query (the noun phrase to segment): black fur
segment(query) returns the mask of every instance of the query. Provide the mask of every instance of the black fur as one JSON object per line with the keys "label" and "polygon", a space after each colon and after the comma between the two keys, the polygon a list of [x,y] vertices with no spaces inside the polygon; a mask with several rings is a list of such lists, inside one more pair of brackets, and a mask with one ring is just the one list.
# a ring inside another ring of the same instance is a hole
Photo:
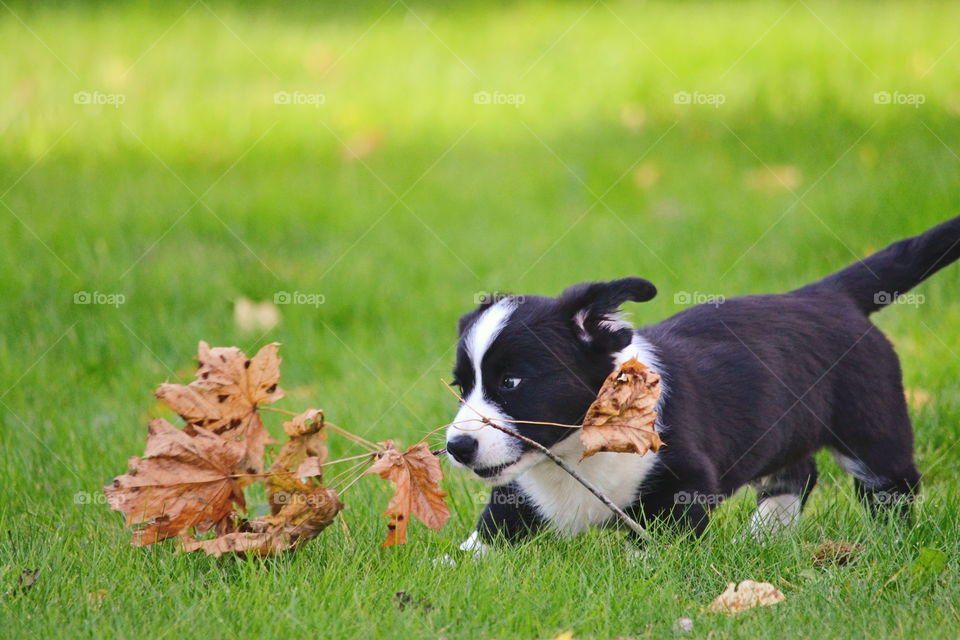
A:
{"label": "black fur", "polygon": [[[786,294],[746,296],[691,308],[637,332],[655,348],[667,391],[660,411],[665,445],[629,510],[648,519],[666,519],[701,534],[715,501],[679,503],[677,494],[727,497],[747,483],[756,486],[759,499],[789,492],[805,501],[817,478],[813,454],[826,447],[853,462],[858,495],[875,511],[894,503],[906,515],[921,478],[913,459],[913,433],[904,397],[900,364],[891,344],[867,317],[960,256],[960,220],[959,216],[912,238],[906,239],[821,280]],[[591,283],[572,286],[558,298],[526,297],[489,349],[483,361],[485,393],[513,419],[578,424],[612,366],[614,354],[631,343],[633,331],[607,322],[625,300],[647,301],[657,293],[652,284],[636,277],[605,283]],[[513,484],[495,488],[478,527],[486,539],[501,533],[510,538],[538,528],[544,522]],[[572,430],[548,426],[515,425],[521,433],[549,447],[571,435]],[[455,376],[466,392],[472,388],[474,374],[461,344]],[[496,383],[503,375],[515,375],[525,380],[517,389],[503,390]],[[461,318],[461,334],[476,320],[483,307]]]}

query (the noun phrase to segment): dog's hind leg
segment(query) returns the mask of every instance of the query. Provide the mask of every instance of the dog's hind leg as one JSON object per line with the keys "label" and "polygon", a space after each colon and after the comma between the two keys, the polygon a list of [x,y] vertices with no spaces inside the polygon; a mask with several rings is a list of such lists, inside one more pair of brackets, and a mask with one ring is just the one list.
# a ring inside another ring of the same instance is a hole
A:
{"label": "dog's hind leg", "polygon": [[817,468],[813,457],[808,457],[800,462],[758,479],[751,483],[757,492],[757,508],[750,520],[749,533],[753,538],[761,538],[780,531],[796,522],[817,480]]}
{"label": "dog's hind leg", "polygon": [[903,521],[909,523],[912,515],[912,505],[916,498],[920,484],[920,475],[910,454],[897,453],[891,452],[889,457],[881,459],[868,455],[836,452],[835,457],[843,468],[854,476],[854,486],[858,498],[873,516],[881,517],[892,511],[900,516]]}
{"label": "dog's hind leg", "polygon": [[919,490],[920,478],[913,456],[913,432],[902,387],[897,384],[890,386],[886,393],[871,393],[865,388],[857,396],[858,402],[846,403],[838,418],[832,451],[839,464],[855,478],[854,485],[859,499],[873,516],[882,516],[892,512],[898,515],[906,522],[910,521],[913,503]]}

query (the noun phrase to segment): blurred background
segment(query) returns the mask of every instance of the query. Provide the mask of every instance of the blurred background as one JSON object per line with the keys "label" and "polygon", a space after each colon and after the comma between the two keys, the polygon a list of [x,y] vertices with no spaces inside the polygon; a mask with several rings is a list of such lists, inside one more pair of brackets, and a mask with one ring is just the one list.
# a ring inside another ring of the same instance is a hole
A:
{"label": "blurred background", "polygon": [[[640,274],[660,287],[658,299],[631,309],[638,324],[653,322],[695,303],[746,293],[782,291],[804,283],[959,212],[960,175],[960,6],[953,3],[843,2],[365,2],[0,2],[0,408],[1,483],[27,490],[2,506],[17,529],[33,523],[14,516],[38,501],[64,508],[66,523],[101,517],[110,540],[124,537],[107,508],[72,516],[76,491],[94,492],[141,449],[148,417],[166,414],[149,395],[160,381],[189,381],[197,340],[252,350],[280,340],[288,408],[321,406],[333,421],[372,439],[393,437],[408,443],[451,418],[455,402],[438,382],[452,367],[456,319],[489,290],[553,295],[575,282]],[[912,305],[897,305],[877,318],[901,352],[918,419],[918,444],[932,484],[957,472],[947,448],[956,437],[960,276],[955,268],[926,283]],[[455,514],[463,531],[480,508],[468,501]]]}

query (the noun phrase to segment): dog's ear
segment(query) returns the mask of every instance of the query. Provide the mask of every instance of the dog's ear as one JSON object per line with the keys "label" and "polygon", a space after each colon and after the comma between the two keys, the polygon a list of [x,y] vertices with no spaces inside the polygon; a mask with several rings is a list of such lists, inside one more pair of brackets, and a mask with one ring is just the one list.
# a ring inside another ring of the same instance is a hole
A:
{"label": "dog's ear", "polygon": [[571,321],[579,339],[594,348],[610,352],[622,350],[632,341],[633,326],[619,316],[620,306],[627,301],[640,302],[649,301],[656,296],[657,290],[653,284],[643,278],[631,277],[607,282],[589,282],[572,286],[563,291],[558,300],[561,312]]}

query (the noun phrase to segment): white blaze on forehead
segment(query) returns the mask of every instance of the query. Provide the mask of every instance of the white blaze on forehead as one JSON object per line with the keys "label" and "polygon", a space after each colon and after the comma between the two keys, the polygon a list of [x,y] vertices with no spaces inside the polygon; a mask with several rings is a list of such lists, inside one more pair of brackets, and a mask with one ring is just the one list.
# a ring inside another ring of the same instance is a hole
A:
{"label": "white blaze on forehead", "polygon": [[478,320],[469,328],[468,333],[464,340],[467,354],[471,361],[475,372],[475,388],[480,386],[481,378],[481,365],[483,357],[490,346],[503,329],[516,307],[515,303],[510,298],[499,301],[483,312]]}
{"label": "white blaze on forehead", "polygon": [[[483,389],[482,365],[483,357],[502,330],[516,308],[516,303],[509,299],[504,299],[485,310],[469,329],[463,339],[466,352],[474,371],[473,385],[448,432],[448,439],[460,435],[468,435],[478,440],[478,449],[473,465],[478,468],[496,466],[515,460],[519,454],[517,441],[508,435],[484,425],[483,418],[488,418],[500,424],[508,423],[510,418],[485,397]],[[455,466],[461,466],[454,460]]]}

